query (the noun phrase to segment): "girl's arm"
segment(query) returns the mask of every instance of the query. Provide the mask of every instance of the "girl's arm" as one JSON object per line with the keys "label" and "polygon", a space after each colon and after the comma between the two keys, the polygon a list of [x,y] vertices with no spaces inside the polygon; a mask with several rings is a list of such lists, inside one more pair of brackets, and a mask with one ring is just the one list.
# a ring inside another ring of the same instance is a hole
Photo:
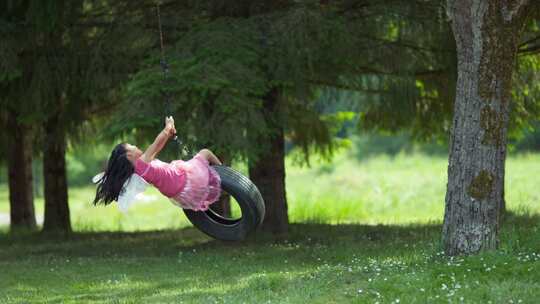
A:
{"label": "girl's arm", "polygon": [[141,159],[145,162],[151,162],[163,148],[167,142],[170,138],[172,136],[177,132],[174,125],[174,120],[171,115],[171,117],[166,117],[165,127],[158,135],[154,141],[146,150],[141,156]]}

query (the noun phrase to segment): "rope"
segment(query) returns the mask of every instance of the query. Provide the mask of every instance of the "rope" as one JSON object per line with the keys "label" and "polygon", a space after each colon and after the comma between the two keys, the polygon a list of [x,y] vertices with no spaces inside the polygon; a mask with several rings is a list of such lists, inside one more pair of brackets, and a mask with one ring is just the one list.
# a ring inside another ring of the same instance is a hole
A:
{"label": "rope", "polygon": [[[161,55],[160,62],[160,67],[161,65],[163,75],[162,84],[165,85],[167,80],[169,77],[169,66],[165,59],[164,48],[164,43],[162,27],[159,2],[156,5],[157,11],[159,31],[160,43],[160,51]],[[172,103],[170,95],[162,89],[162,93],[165,98],[166,108],[166,116],[172,116]],[[181,152],[182,154],[187,156],[190,155],[190,151],[187,145],[183,145],[181,139],[175,134],[173,141],[177,144],[179,148],[182,147]]]}

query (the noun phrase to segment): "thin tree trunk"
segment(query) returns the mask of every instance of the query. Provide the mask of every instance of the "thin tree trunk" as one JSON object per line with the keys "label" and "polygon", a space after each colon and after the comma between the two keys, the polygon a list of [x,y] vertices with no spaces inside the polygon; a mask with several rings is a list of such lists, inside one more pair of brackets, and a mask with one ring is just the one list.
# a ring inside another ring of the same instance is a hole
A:
{"label": "thin tree trunk", "polygon": [[287,232],[288,228],[288,217],[285,184],[285,173],[284,132],[282,127],[277,118],[280,112],[279,91],[274,89],[265,97],[264,104],[264,115],[267,124],[273,128],[275,132],[264,138],[260,138],[259,145],[268,149],[255,161],[249,160],[249,172],[250,178],[257,186],[261,193],[266,205],[266,213],[262,228],[275,234],[283,234]]}
{"label": "thin tree trunk", "polygon": [[218,214],[224,217],[229,218],[231,217],[231,210],[230,195],[226,194],[222,194],[219,199],[219,200],[212,204],[210,208]]}
{"label": "thin tree trunk", "polygon": [[8,118],[8,129],[9,127],[7,148],[8,152],[9,201],[10,201],[10,227],[12,230],[21,228],[36,229],[36,223],[33,198],[32,167],[32,140],[31,131],[29,127],[17,122],[15,115],[10,115]]}
{"label": "thin tree trunk", "polygon": [[66,136],[63,124],[57,115],[49,118],[45,124],[45,146],[43,160],[45,210],[43,231],[54,231],[71,232],[70,217],[68,202],[66,166],[65,160],[66,142]]}
{"label": "thin tree trunk", "polygon": [[450,255],[468,254],[497,248],[500,212],[503,205],[507,128],[509,118],[511,81],[512,72],[516,58],[518,38],[523,24],[523,1],[507,7],[500,1],[476,0],[448,0],[448,8],[457,45],[458,65],[458,75],[453,126],[451,137],[443,237],[445,252]]}
{"label": "thin tree trunk", "polygon": [[[231,217],[231,210],[230,195],[226,194],[223,194],[218,201],[211,205],[211,209],[220,215],[229,218]],[[229,157],[225,156],[227,155],[219,154],[221,155],[215,155],[219,158],[223,165],[230,165]]]}

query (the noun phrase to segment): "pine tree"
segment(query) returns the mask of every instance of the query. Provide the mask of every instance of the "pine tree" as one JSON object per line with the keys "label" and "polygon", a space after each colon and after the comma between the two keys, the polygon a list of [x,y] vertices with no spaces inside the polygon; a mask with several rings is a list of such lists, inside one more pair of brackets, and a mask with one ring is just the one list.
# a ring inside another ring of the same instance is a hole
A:
{"label": "pine tree", "polygon": [[171,75],[164,83],[157,62],[157,56],[133,78],[128,87],[129,104],[124,112],[125,121],[118,123],[124,127],[137,128],[139,134],[149,135],[144,127],[161,120],[142,118],[142,112],[159,119],[164,108],[163,93],[173,97],[171,108],[177,119],[177,127],[184,142],[191,147],[207,146],[219,153],[225,153],[233,159],[248,159],[250,177],[258,186],[266,202],[267,212],[264,228],[275,233],[286,233],[288,224],[285,188],[284,145],[284,134],[290,134],[307,156],[313,151],[329,155],[334,144],[329,122],[316,112],[314,95],[319,89],[321,81],[335,78],[340,67],[346,66],[345,60],[341,55],[345,45],[351,45],[352,32],[347,30],[345,20],[333,11],[323,9],[318,5],[294,5],[285,1],[275,6],[269,3],[246,3],[227,10],[210,9],[212,18],[194,24],[181,35],[167,54]]}
{"label": "pine tree", "polygon": [[[82,1],[26,1],[17,5],[12,1],[7,1],[2,21],[8,24],[3,30],[3,35],[6,39],[1,52],[2,57],[11,57],[12,61],[5,63],[14,73],[1,75],[3,90],[8,92],[6,99],[11,107],[17,102],[16,108],[29,108],[29,114],[27,119],[30,123],[41,126],[43,133],[37,134],[42,143],[45,202],[44,230],[69,232],[71,228],[69,214],[65,160],[65,155],[68,137],[74,139],[81,124],[111,108],[118,99],[118,86],[134,69],[134,59],[145,44],[145,37],[139,34],[137,19],[144,18],[133,13],[138,7],[133,8],[131,2],[98,3]],[[23,165],[31,166],[28,161]]]}
{"label": "pine tree", "polygon": [[18,89],[10,85],[18,79],[23,80],[24,74],[23,69],[17,64],[20,60],[16,51],[24,42],[25,37],[14,30],[17,23],[24,21],[24,16],[21,12],[25,11],[28,3],[14,3],[6,2],[0,4],[0,35],[2,43],[0,47],[0,89],[2,93],[0,97],[0,106],[2,110],[0,116],[0,137],[2,137],[2,148],[8,167],[10,214],[10,226],[12,230],[23,228],[34,229],[36,225],[34,209],[32,181],[32,172],[33,140],[32,135],[35,130],[29,122],[32,116],[31,109],[32,103],[27,101]]}

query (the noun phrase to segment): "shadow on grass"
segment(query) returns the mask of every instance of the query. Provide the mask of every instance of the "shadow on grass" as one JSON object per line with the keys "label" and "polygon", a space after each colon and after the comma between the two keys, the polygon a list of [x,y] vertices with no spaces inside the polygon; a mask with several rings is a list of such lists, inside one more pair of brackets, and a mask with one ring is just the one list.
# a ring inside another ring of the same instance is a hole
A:
{"label": "shadow on grass", "polygon": [[[103,257],[134,256],[154,257],[177,256],[180,252],[201,251],[220,251],[250,249],[276,244],[296,243],[301,244],[316,244],[327,246],[346,243],[357,244],[363,244],[359,250],[374,250],[393,245],[404,245],[428,241],[437,246],[441,231],[441,224],[419,225],[375,225],[345,224],[335,225],[311,223],[295,223],[290,225],[289,233],[285,236],[275,237],[261,231],[254,233],[243,242],[230,242],[214,240],[192,227],[175,230],[170,230],[135,232],[77,232],[66,235],[60,234],[47,234],[36,232],[0,233],[0,259],[7,260],[16,260],[22,256],[26,257],[44,255],[55,256],[77,256],[86,257],[99,256]],[[508,213],[505,217],[505,221],[501,230],[503,237],[520,228],[526,229],[531,226],[539,223],[540,215]]]}
{"label": "shadow on grass", "polygon": [[[275,238],[260,231],[243,242],[225,242],[211,239],[194,228],[176,230],[120,233],[116,232],[88,232],[65,235],[49,235],[38,233],[14,234],[0,234],[0,266],[2,270],[0,288],[4,292],[0,300],[55,303],[66,302],[216,302],[256,302],[271,298],[278,301],[290,296],[297,302],[312,298],[322,302],[348,302],[346,292],[351,285],[352,294],[367,281],[367,277],[375,275],[376,269],[369,266],[376,259],[376,267],[388,271],[399,266],[421,273],[421,268],[434,262],[433,258],[439,251],[441,225],[382,225],[374,226],[354,224],[338,225],[305,223],[291,224],[288,236]],[[512,246],[538,246],[538,235],[530,232],[538,227],[540,216],[507,214],[502,230],[503,243]],[[341,286],[339,295],[334,292],[335,286]],[[400,276],[403,271],[396,271],[394,276]],[[396,293],[404,285],[398,283]],[[426,269],[426,276],[431,276],[430,271]],[[425,282],[430,282],[433,278],[427,277]]]}
{"label": "shadow on grass", "polygon": [[0,238],[0,259],[4,274],[11,277],[0,286],[9,295],[16,295],[26,302],[37,302],[41,299],[48,303],[79,302],[111,302],[135,300],[141,302],[177,302],[181,301],[206,302],[227,302],[236,303],[241,299],[251,302],[272,298],[276,300],[294,295],[299,297],[335,300],[330,290],[334,284],[347,285],[354,281],[352,272],[336,278],[335,268],[350,262],[352,257],[359,256],[365,259],[372,256],[395,258],[409,255],[415,244],[424,249],[429,246],[440,230],[438,225],[418,226],[378,226],[356,225],[292,224],[286,237],[275,238],[262,232],[253,235],[243,242],[225,242],[211,239],[194,228],[166,231],[116,233],[75,233],[68,235],[23,234],[15,235],[4,234]]}
{"label": "shadow on grass", "polygon": [[4,260],[17,259],[22,256],[43,255],[74,256],[73,255],[88,257],[112,255],[117,256],[177,256],[179,252],[238,249],[246,249],[275,244],[305,243],[327,245],[346,242],[365,242],[372,246],[383,246],[393,242],[431,238],[441,230],[439,225],[396,226],[347,224],[339,225],[300,223],[290,225],[289,234],[276,237],[262,231],[257,231],[242,242],[229,242],[212,239],[196,229],[192,227],[175,230],[170,230],[135,232],[76,232],[69,234],[47,234],[36,232],[0,233],[0,258]]}

